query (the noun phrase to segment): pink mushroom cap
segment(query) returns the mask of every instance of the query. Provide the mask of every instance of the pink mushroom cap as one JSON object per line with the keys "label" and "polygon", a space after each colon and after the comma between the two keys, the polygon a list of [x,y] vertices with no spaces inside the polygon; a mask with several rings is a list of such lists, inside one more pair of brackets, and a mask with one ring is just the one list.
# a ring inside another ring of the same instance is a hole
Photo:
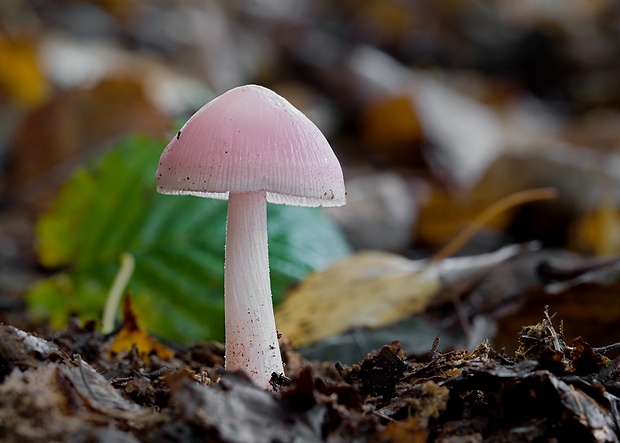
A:
{"label": "pink mushroom cap", "polygon": [[212,100],[195,113],[169,143],[161,156],[156,178],[158,192],[166,194],[183,194],[227,200],[229,193],[265,191],[269,202],[302,206],[339,206],[345,204],[345,188],[341,167],[328,142],[321,132],[308,118],[285,99],[269,89],[256,85],[247,85],[232,89]]}

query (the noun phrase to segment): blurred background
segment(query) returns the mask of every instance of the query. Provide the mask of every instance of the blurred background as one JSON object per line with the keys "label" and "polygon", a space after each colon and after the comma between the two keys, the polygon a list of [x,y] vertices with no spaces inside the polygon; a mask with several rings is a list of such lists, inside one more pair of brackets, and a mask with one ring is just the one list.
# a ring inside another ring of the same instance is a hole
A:
{"label": "blurred background", "polygon": [[3,0],[0,4],[0,272],[1,312],[21,312],[21,295],[46,272],[35,251],[35,220],[49,208],[76,166],[90,162],[128,135],[139,133],[168,140],[187,117],[212,98],[240,84],[257,83],[273,89],[307,114],[327,136],[343,166],[349,197],[348,204],[327,213],[338,224],[353,250],[383,250],[413,258],[426,257],[447,243],[468,221],[507,194],[548,185],[560,191],[556,201],[527,204],[498,216],[470,242],[461,254],[489,252],[509,243],[540,240],[544,246],[599,256],[614,254],[620,250],[620,216],[617,209],[620,196],[620,3],[610,0],[487,0],[366,0],[153,0]]}

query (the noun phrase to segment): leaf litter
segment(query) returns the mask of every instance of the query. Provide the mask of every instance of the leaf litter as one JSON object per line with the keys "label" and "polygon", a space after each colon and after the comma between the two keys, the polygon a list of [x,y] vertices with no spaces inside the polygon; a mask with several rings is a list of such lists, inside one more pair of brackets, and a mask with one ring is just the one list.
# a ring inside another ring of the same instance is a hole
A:
{"label": "leaf litter", "polygon": [[473,351],[438,351],[439,337],[427,355],[411,355],[398,341],[382,347],[353,365],[305,360],[283,339],[283,352],[288,377],[272,380],[277,392],[266,392],[253,385],[243,373],[225,373],[222,368],[224,349],[216,343],[174,348],[162,359],[156,347],[147,356],[134,346],[116,353],[111,350],[121,331],[132,326],[123,325],[120,330],[106,336],[96,331],[92,322],[79,325],[74,321],[67,331],[43,338],[7,325],[0,326],[0,437],[6,442],[73,441],[80,435],[92,441],[167,442],[215,441],[220,442],[275,441],[328,442],[481,441],[573,441],[616,442],[620,433],[620,392],[618,358],[612,360],[604,354],[617,353],[618,345],[595,349],[581,338],[566,343],[561,325],[557,330],[551,315],[545,310],[539,323],[523,327],[519,335],[517,352],[510,356],[482,341]]}

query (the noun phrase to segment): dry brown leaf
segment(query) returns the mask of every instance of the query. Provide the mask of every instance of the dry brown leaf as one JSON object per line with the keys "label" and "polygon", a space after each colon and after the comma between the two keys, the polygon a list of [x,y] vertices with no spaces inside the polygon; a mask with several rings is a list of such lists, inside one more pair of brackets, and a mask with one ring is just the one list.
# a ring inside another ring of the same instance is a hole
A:
{"label": "dry brown leaf", "polygon": [[167,130],[168,120],[148,99],[139,81],[130,77],[106,78],[89,90],[75,89],[61,94],[31,112],[25,119],[16,132],[10,154],[7,181],[8,188],[15,191],[21,191],[21,196],[32,201],[51,196],[58,185],[64,181],[71,168],[95,153],[98,148],[102,148],[126,134],[138,132],[161,136]]}
{"label": "dry brown leaf", "polygon": [[370,0],[365,2],[351,3],[351,5],[355,5],[353,13],[359,16],[358,20],[370,29],[375,38],[381,38],[388,42],[397,41],[405,37],[412,27],[418,25],[419,18],[418,9],[416,2],[408,2],[377,0]]}
{"label": "dry brown leaf", "polygon": [[370,103],[363,112],[362,123],[364,140],[369,150],[388,164],[397,166],[420,167],[424,162],[419,148],[423,139],[422,129],[410,98],[403,95],[382,97]]}
{"label": "dry brown leaf", "polygon": [[439,290],[438,268],[434,266],[422,268],[419,263],[394,254],[378,252],[364,252],[335,263],[323,270],[313,274],[287,295],[282,303],[276,311],[276,323],[280,331],[297,346],[315,342],[329,336],[341,333],[353,328],[366,327],[380,327],[408,317],[425,309],[429,301]]}

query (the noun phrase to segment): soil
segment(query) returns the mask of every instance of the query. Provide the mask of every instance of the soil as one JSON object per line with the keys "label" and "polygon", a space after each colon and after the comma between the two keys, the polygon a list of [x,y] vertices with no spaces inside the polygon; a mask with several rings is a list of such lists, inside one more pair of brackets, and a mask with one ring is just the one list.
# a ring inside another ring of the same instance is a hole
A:
{"label": "soil", "polygon": [[169,354],[155,348],[147,354],[133,347],[117,353],[111,351],[119,331],[105,336],[96,331],[94,321],[81,325],[75,322],[64,332],[38,336],[9,325],[0,325],[0,437],[3,442],[326,442],[504,442],[545,441],[618,442],[620,394],[618,362],[602,355],[616,350],[614,346],[596,350],[579,338],[568,345],[547,314],[540,323],[522,329],[517,350],[511,357],[482,343],[472,352],[438,352],[438,338],[428,355],[412,356],[397,342],[384,346],[358,363],[347,367],[337,362],[307,362],[283,338],[282,349],[287,375],[272,378],[273,393],[258,388],[241,373],[227,373],[223,370],[224,348],[219,343],[202,343],[184,348],[168,345]]}

